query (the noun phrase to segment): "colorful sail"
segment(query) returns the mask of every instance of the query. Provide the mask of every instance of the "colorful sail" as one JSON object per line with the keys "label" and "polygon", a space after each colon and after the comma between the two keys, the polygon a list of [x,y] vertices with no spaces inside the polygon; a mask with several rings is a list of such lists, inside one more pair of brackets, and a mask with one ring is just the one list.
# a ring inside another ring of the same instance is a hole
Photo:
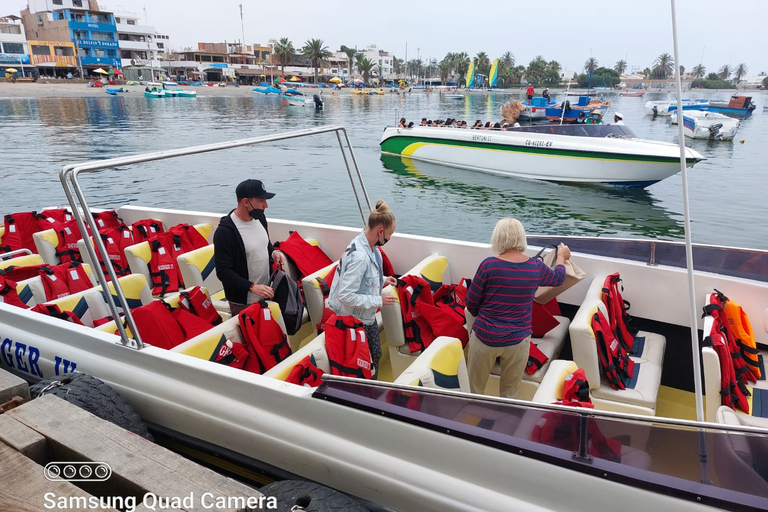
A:
{"label": "colorful sail", "polygon": [[492,62],[489,74],[489,87],[493,88],[497,86],[498,72],[498,68],[499,60],[497,59]]}
{"label": "colorful sail", "polygon": [[466,87],[472,87],[474,83],[475,68],[474,61],[472,61],[469,65],[466,76]]}

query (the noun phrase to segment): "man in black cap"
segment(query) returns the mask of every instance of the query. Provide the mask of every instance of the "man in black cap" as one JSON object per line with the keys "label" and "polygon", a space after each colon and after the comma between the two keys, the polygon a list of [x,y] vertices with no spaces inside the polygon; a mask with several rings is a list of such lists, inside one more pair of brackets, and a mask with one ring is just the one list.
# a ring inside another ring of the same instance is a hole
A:
{"label": "man in black cap", "polygon": [[267,192],[261,180],[249,179],[242,182],[236,187],[237,207],[221,219],[214,236],[215,261],[217,275],[223,285],[226,297],[229,302],[232,315],[236,315],[248,305],[261,299],[270,299],[275,294],[269,284],[272,260],[281,265],[285,263],[285,256],[279,251],[274,249],[269,239],[268,227],[264,212],[268,208],[267,199],[273,198],[275,194]]}

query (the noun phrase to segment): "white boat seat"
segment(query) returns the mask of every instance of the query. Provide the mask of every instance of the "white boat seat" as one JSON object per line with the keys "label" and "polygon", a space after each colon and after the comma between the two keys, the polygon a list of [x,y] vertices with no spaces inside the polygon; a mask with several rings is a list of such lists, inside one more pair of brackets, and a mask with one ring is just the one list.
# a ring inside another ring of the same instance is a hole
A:
{"label": "white boat seat", "polygon": [[[393,375],[397,377],[408,367],[419,354],[419,352],[411,353],[406,341],[399,301],[391,305],[384,305],[381,309],[381,318],[389,349]],[[434,291],[442,284],[451,282],[447,258],[438,254],[433,254],[424,259],[403,275],[419,275],[429,282]],[[389,286],[384,289],[384,293],[390,293],[397,298],[397,291],[395,287]]]}
{"label": "white boat seat", "polygon": [[320,323],[325,306],[325,302],[320,284],[317,280],[318,277],[325,279],[331,271],[338,264],[338,260],[331,264],[307,276],[302,279],[302,287],[304,291],[306,310],[315,332],[317,332],[316,326]]}
{"label": "white boat seat", "polygon": [[[764,461],[768,459],[768,451],[766,451],[764,442],[750,442],[750,435],[732,435],[714,435],[714,465],[720,485],[726,488],[752,495],[768,496],[768,483],[755,469],[756,464],[764,465]],[[750,416],[736,412],[726,406],[719,406],[714,415],[716,423],[727,425],[741,425],[768,428],[768,419]]]}
{"label": "white boat seat", "polygon": [[215,267],[214,246],[211,244],[205,247],[197,249],[181,255],[177,259],[177,263],[186,287],[188,288],[196,286],[206,287],[212,294],[212,302],[216,310],[229,313],[229,305],[223,294],[223,285],[217,276]]}
{"label": "white boat seat", "polygon": [[[28,306],[33,307],[37,304],[46,302],[46,296],[44,286],[40,275],[21,281],[17,285],[16,289],[19,297]],[[83,268],[86,273],[91,279],[91,286],[95,286],[95,276],[92,272],[91,267],[87,264],[83,264]]]}
{"label": "white boat seat", "polygon": [[32,254],[30,255],[18,256],[14,258],[0,260],[0,270],[5,269],[12,266],[16,267],[27,266],[39,265],[44,263],[42,257],[38,254]]}
{"label": "white boat seat", "polygon": [[635,373],[626,390],[614,390],[603,376],[600,367],[595,335],[591,325],[594,313],[599,310],[608,319],[607,310],[601,300],[587,298],[580,307],[569,327],[574,360],[585,372],[592,394],[595,408],[640,414],[654,415],[661,378],[661,367],[659,363],[632,356],[631,357],[635,362]]}
{"label": "white boat seat", "polygon": [[61,263],[60,257],[56,255],[56,251],[59,241],[57,232],[53,229],[48,229],[33,234],[33,239],[38,253],[44,262],[53,265]]}
{"label": "white boat seat", "polygon": [[58,299],[43,303],[47,305],[57,305],[62,312],[67,311],[74,313],[86,326],[94,327],[94,320],[105,318],[110,316],[110,312],[102,294],[100,287],[95,287],[90,289]]}
{"label": "white boat seat", "polygon": [[325,333],[321,334],[283,361],[263,374],[265,376],[281,380],[286,380],[294,366],[306,357],[313,356],[315,366],[327,373],[330,373],[330,361],[327,354],[325,346]]}
{"label": "white boat seat", "polygon": [[396,384],[401,384],[441,389],[456,390],[469,393],[470,388],[464,352],[460,339],[442,336],[434,340],[394,382]]}

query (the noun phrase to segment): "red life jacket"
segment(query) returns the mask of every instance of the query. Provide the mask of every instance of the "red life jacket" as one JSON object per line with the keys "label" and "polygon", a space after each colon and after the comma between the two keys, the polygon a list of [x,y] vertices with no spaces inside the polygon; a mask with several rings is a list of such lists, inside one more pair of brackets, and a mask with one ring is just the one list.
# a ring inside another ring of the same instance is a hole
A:
{"label": "red life jacket", "polygon": [[[581,436],[581,416],[577,415],[551,411],[543,415],[534,428],[531,441],[578,453]],[[587,452],[591,456],[610,461],[621,462],[621,442],[614,439],[607,439],[602,433],[594,418],[589,418],[587,426],[587,437],[588,441]],[[584,407],[583,403],[576,401],[571,401],[565,405]]]}
{"label": "red life jacket", "polygon": [[170,349],[186,341],[186,334],[183,328],[172,314],[167,303],[161,300],[154,300],[148,304],[135,308],[131,311],[138,330],[141,337],[144,342],[156,347]]}
{"label": "red life jacket", "polygon": [[623,298],[619,289],[619,284],[621,280],[619,272],[606,277],[602,291],[602,300],[607,309],[610,323],[610,327],[613,332],[615,337],[626,351],[631,351],[634,343],[634,337],[639,331],[631,326],[631,318],[628,313],[631,304]]}
{"label": "red life jacket", "polygon": [[115,210],[107,210],[109,211],[97,212],[92,212],[92,215],[100,232],[110,228],[118,228],[125,225]]}
{"label": "red life jacket", "polygon": [[405,339],[408,343],[411,353],[425,349],[439,336],[445,336],[456,337],[462,341],[462,345],[466,346],[469,336],[466,329],[456,316],[443,310],[435,305],[429,284],[424,278],[414,275],[407,275],[397,280],[397,288],[404,325]]}
{"label": "red life jacket", "polygon": [[275,244],[288,257],[293,261],[302,276],[307,276],[331,264],[331,260],[322,250],[319,246],[312,245],[302,238],[297,231],[293,231],[286,240]]}
{"label": "red life jacket", "polygon": [[387,255],[383,250],[381,246],[376,246],[380,253],[382,257],[382,272],[385,277],[391,276],[395,276],[394,269]]}
{"label": "red life jacket", "polygon": [[18,297],[16,288],[17,284],[15,281],[8,279],[4,275],[0,273],[0,302],[26,309],[30,308]]}
{"label": "red life jacket", "polygon": [[[58,223],[64,224],[70,221],[74,218],[72,214],[68,209],[63,208],[54,209],[44,210],[39,213],[49,224],[53,224]],[[49,229],[54,226],[48,226],[41,229]]]}
{"label": "red life jacket", "polygon": [[183,254],[199,248],[206,247],[208,244],[207,240],[200,234],[195,227],[185,223],[181,223],[168,229],[168,232],[179,235],[181,242],[181,253]]}
{"label": "red life jacket", "polygon": [[326,349],[330,362],[331,374],[366,379],[372,379],[372,365],[370,353],[364,326],[360,321],[351,316],[342,316],[332,315],[325,326],[325,333]]}
{"label": "red life jacket", "polygon": [[287,336],[272,315],[267,303],[263,300],[251,304],[238,315],[240,328],[249,354],[244,369],[255,373],[262,374],[275,366],[293,353],[287,341]]}
{"label": "red life jacket", "polygon": [[625,389],[627,381],[633,376],[634,370],[634,361],[629,357],[628,353],[614,336],[609,324],[600,311],[598,311],[593,315],[592,328],[595,334],[597,348],[599,356],[601,370],[613,389]]}
{"label": "red life jacket", "polygon": [[37,213],[33,211],[30,212],[22,212],[10,214],[6,214],[4,218],[4,226],[5,230],[0,243],[0,253],[9,252],[21,249],[28,249],[34,253],[38,253],[32,235],[41,230]]}
{"label": "red life jacket", "polygon": [[46,304],[42,303],[35,306],[30,310],[42,314],[67,321],[79,325],[85,325],[77,315],[70,311],[62,311],[57,304]]}
{"label": "red life jacket", "polygon": [[527,374],[532,375],[538,371],[549,359],[538,347],[537,345],[530,341],[530,346],[528,359],[525,371]]}
{"label": "red life jacket", "polygon": [[214,307],[210,298],[203,292],[199,286],[196,286],[191,289],[179,292],[181,297],[179,303],[179,307],[194,314],[207,322],[212,326],[222,323],[222,318]]}
{"label": "red life jacket", "polygon": [[151,252],[151,258],[149,264],[150,275],[153,287],[152,294],[163,296],[167,293],[178,291],[182,282],[180,273],[177,264],[177,257],[183,253],[181,249],[181,237],[177,234],[169,232],[165,232],[157,235],[148,241]]}
{"label": "red life jacket", "polygon": [[713,316],[713,324],[710,333],[703,339],[702,346],[708,346],[713,348],[717,354],[719,362],[721,377],[721,387],[720,391],[721,399],[721,404],[732,408],[733,409],[738,408],[749,415],[749,403],[746,397],[749,395],[748,391],[740,386],[738,380],[733,364],[732,355],[727,338],[727,325],[723,325],[718,316]]}
{"label": "red life jacket", "polygon": [[10,266],[0,270],[0,274],[4,275],[8,279],[18,282],[38,276],[40,269],[47,267],[50,265],[43,263],[45,264],[18,266]]}
{"label": "red life jacket", "polygon": [[589,390],[589,384],[586,377],[584,369],[580,368],[565,378],[563,384],[563,393],[562,400],[554,403],[561,405],[566,405],[589,408],[594,408],[594,405],[592,404]]}
{"label": "red life jacket", "polygon": [[155,235],[164,232],[165,230],[161,221],[153,219],[143,219],[133,223],[131,227],[132,229],[134,239],[134,243],[139,243],[149,239]]}
{"label": "red life jacket", "polygon": [[212,325],[203,319],[190,312],[180,308],[176,308],[172,310],[171,315],[183,330],[185,335],[184,337],[184,341],[191,339],[211,329]]}
{"label": "red life jacket", "polygon": [[90,289],[93,285],[84,268],[80,262],[70,262],[48,267],[41,268],[39,272],[46,296],[46,301],[49,301],[64,297],[82,291]]}
{"label": "red life jacket", "polygon": [[72,261],[82,262],[82,258],[77,243],[82,237],[75,218],[63,224],[56,230],[58,237],[58,244],[56,248],[56,254],[60,259],[62,263],[66,263]]}
{"label": "red life jacket", "polygon": [[[130,229],[124,225],[116,228],[106,228],[98,234],[105,246],[108,257],[112,264],[115,271],[118,276],[124,276],[130,274],[129,266],[124,251],[125,248],[134,244],[132,233]],[[106,272],[102,257],[97,248],[97,255],[106,276],[109,280],[109,276]]]}
{"label": "red life jacket", "polygon": [[218,363],[240,369],[242,369],[248,358],[248,352],[246,348],[243,344],[239,343],[228,342],[227,338],[222,334],[219,342],[213,356],[213,360]]}
{"label": "red life jacket", "polygon": [[322,333],[327,320],[334,314],[327,304],[330,291],[330,288],[337,273],[338,264],[333,266],[326,276],[325,278],[317,277],[314,279],[319,283],[323,298],[323,304],[324,308],[321,320],[316,326],[318,334]]}
{"label": "red life jacket", "polygon": [[321,377],[325,372],[316,366],[314,358],[312,355],[308,355],[293,367],[285,381],[291,383],[307,387],[317,387],[323,382]]}
{"label": "red life jacket", "polygon": [[435,305],[452,316],[463,325],[466,325],[465,310],[465,303],[468,286],[472,281],[466,278],[461,280],[459,284],[455,285],[448,284],[444,284],[440,286],[433,296],[433,300]]}
{"label": "red life jacket", "polygon": [[725,306],[728,298],[720,292],[717,291],[710,296],[710,305],[703,308],[720,321],[720,324],[724,327],[723,332],[726,336],[733,363],[733,365],[737,380],[742,391],[745,395],[750,396],[746,386],[746,382],[756,382],[756,377],[752,372],[744,359],[740,350],[734,333],[725,310]]}

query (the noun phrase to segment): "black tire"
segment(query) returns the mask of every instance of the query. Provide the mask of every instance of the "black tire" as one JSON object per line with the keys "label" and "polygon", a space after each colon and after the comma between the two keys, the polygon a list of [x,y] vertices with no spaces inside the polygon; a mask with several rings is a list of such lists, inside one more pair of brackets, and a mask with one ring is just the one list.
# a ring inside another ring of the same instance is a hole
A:
{"label": "black tire", "polygon": [[81,373],[75,373],[65,376],[46,379],[35,384],[30,387],[30,394],[33,399],[45,394],[55,395],[80,408],[116,425],[147,439],[153,442],[153,436],[149,433],[146,425],[130,404],[108,385],[99,379],[90,375]]}
{"label": "black tire", "polygon": [[260,492],[265,495],[274,497],[277,502],[277,509],[271,509],[277,512],[290,512],[294,506],[298,505],[297,510],[302,510],[308,512],[370,512],[368,509],[352,498],[329,488],[313,482],[293,480],[285,480],[272,483],[261,488]]}

